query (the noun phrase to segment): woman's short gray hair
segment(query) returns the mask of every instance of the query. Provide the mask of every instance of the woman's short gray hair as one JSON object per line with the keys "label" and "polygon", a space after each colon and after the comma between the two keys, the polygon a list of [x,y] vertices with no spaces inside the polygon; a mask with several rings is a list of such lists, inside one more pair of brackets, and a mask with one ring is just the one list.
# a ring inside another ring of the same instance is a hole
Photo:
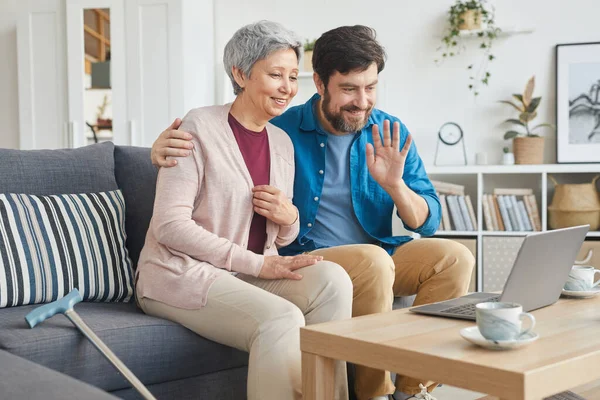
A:
{"label": "woman's short gray hair", "polygon": [[292,31],[287,29],[278,23],[263,20],[243,27],[236,31],[225,47],[223,59],[224,67],[233,85],[234,94],[237,95],[242,92],[242,88],[236,83],[232,71],[233,66],[239,68],[248,78],[252,68],[257,61],[264,59],[273,52],[283,49],[293,49],[299,60],[303,47],[300,38]]}

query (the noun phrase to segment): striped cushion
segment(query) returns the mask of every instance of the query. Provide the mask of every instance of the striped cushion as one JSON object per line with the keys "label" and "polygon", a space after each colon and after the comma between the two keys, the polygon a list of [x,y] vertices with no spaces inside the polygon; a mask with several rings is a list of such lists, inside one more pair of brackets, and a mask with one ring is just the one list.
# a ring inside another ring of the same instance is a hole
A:
{"label": "striped cushion", "polygon": [[128,302],[133,295],[131,262],[125,244],[125,231],[124,227],[125,205],[121,190],[97,193],[42,196],[19,194],[0,194],[0,308],[13,306],[51,302],[64,296],[77,287],[84,300],[103,302]]}

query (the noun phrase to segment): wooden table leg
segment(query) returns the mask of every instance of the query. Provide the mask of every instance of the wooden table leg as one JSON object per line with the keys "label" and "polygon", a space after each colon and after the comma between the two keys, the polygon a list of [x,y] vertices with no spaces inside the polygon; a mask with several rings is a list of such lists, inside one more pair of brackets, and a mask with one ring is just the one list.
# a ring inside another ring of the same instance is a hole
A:
{"label": "wooden table leg", "polygon": [[334,398],[334,388],[335,384],[334,371],[334,360],[332,359],[305,352],[302,352],[302,382],[303,400],[330,400]]}

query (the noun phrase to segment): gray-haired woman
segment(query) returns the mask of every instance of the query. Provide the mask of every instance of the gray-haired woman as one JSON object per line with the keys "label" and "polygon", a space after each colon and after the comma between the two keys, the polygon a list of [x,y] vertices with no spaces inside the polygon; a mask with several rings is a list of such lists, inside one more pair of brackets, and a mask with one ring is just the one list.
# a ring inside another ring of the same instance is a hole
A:
{"label": "gray-haired woman", "polygon": [[[299,342],[299,327],[309,324],[351,317],[352,285],[347,273],[338,265],[310,255],[280,257],[276,248],[289,244],[299,232],[298,210],[292,204],[294,169],[293,145],[285,132],[267,122],[281,114],[297,92],[298,60],[302,43],[294,34],[277,23],[262,21],[239,29],[226,46],[224,57],[225,68],[232,82],[236,99],[232,104],[194,109],[187,114],[181,124],[181,129],[192,134],[192,156],[179,159],[175,168],[161,168],[158,176],[154,211],[137,270],[137,300],[144,312],[177,322],[206,338],[249,352],[248,398],[252,400],[301,399],[301,362]],[[336,378],[336,398],[344,399],[348,396],[344,363],[339,363]]]}

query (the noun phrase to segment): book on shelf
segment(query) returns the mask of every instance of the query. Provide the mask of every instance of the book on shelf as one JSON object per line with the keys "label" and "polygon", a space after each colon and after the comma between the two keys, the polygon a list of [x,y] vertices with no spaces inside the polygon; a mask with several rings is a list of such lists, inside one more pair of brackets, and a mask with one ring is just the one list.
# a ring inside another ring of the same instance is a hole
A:
{"label": "book on shelf", "polygon": [[499,206],[500,212],[502,217],[503,223],[505,226],[505,231],[513,231],[513,226],[509,217],[507,204],[503,196],[496,196]]}
{"label": "book on shelf", "polygon": [[471,220],[469,212],[466,203],[465,196],[457,196],[457,199],[460,207],[461,215],[465,224],[465,230],[468,231],[474,231],[475,229]]}
{"label": "book on shelf", "polygon": [[442,210],[442,220],[440,224],[440,229],[444,231],[449,231],[453,230],[458,231],[477,231],[477,220],[475,214],[473,205],[470,196],[438,194]]}
{"label": "book on shelf", "polygon": [[482,200],[484,218],[486,225],[486,230],[491,231],[537,231],[541,230],[540,216],[534,194],[524,195],[504,194],[506,195],[484,194]]}
{"label": "book on shelf", "polygon": [[540,214],[538,210],[537,203],[536,198],[535,200],[535,195],[531,194],[533,195],[524,196],[524,200],[527,211],[534,231],[541,231],[541,225]]}
{"label": "book on shelf", "polygon": [[471,199],[469,195],[466,195],[465,198],[466,204],[468,211],[468,213],[472,223],[474,229],[472,230],[477,230],[478,228],[477,220]]}
{"label": "book on shelf", "polygon": [[517,213],[513,204],[512,200],[510,196],[501,196],[504,198],[507,210],[507,212],[513,231],[521,231],[522,229],[520,222],[517,216]]}
{"label": "book on shelf", "polygon": [[496,231],[500,230],[498,222],[496,216],[494,206],[494,198],[491,194],[487,196],[488,207],[489,209],[491,223],[492,227],[493,230]]}
{"label": "book on shelf", "polygon": [[529,188],[494,188],[493,190],[493,194],[496,195],[512,195],[519,196],[532,195],[533,193],[533,189]]}
{"label": "book on shelf", "polygon": [[518,208],[522,222],[524,230],[525,231],[533,231],[533,228],[530,222],[529,217],[525,208],[523,200],[518,200],[517,203]]}
{"label": "book on shelf", "polygon": [[463,218],[458,200],[456,195],[448,195],[446,198],[448,203],[448,207],[450,211],[450,214],[455,230],[462,231],[466,231],[466,226]]}
{"label": "book on shelf", "polygon": [[439,194],[452,195],[464,195],[465,187],[461,185],[445,182],[434,180],[430,180],[435,189]]}
{"label": "book on shelf", "polygon": [[496,216],[497,226],[499,231],[506,231],[505,227],[500,210],[497,197],[496,195],[492,195],[494,196],[490,196],[494,209],[494,213]]}
{"label": "book on shelf", "polygon": [[495,231],[491,217],[491,213],[490,213],[488,197],[491,196],[488,194],[483,194],[482,205],[483,212],[486,231]]}
{"label": "book on shelf", "polygon": [[452,229],[448,208],[448,206],[446,200],[446,195],[440,193],[439,198],[441,204],[442,212],[442,230],[447,231],[453,230]]}

